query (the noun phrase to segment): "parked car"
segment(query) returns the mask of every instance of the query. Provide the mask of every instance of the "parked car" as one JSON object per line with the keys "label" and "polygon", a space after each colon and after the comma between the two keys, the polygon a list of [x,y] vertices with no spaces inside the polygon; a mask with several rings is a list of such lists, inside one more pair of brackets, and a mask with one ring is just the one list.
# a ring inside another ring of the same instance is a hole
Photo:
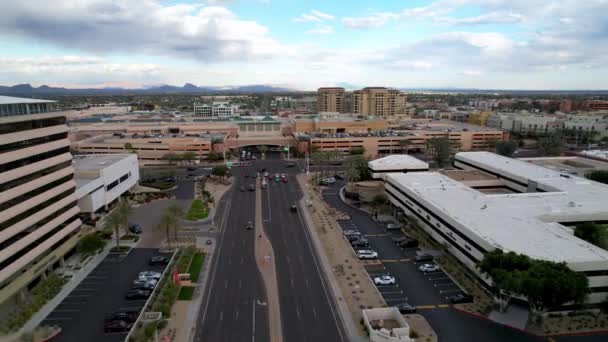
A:
{"label": "parked car", "polygon": [[419,270],[425,273],[431,272],[435,272],[440,270],[440,269],[437,265],[431,264],[424,264],[420,266],[419,265]]}
{"label": "parked car", "polygon": [[282,182],[285,183],[289,182],[288,181],[288,178],[286,177],[284,178],[282,178]]}
{"label": "parked car", "polygon": [[433,260],[433,256],[429,254],[418,254],[420,255],[416,255],[414,259],[415,259],[416,262],[424,262],[431,261]]}
{"label": "parked car", "polygon": [[296,164],[294,163],[288,163],[284,166],[287,168],[295,167]]}
{"label": "parked car", "polygon": [[104,323],[104,333],[129,332],[133,325],[133,323],[130,323],[120,320],[114,320],[112,321],[108,321]]}
{"label": "parked car", "polygon": [[375,277],[373,280],[375,285],[394,285],[396,282],[396,278],[388,275],[383,275],[381,276]]}
{"label": "parked car", "polygon": [[411,305],[406,303],[402,303],[394,306],[395,307],[399,310],[400,313],[404,314],[408,314],[415,313],[416,311],[416,306]]}
{"label": "parked car", "polygon": [[132,286],[131,289],[134,290],[147,290],[151,291],[155,288],[157,283],[156,280],[139,280],[139,279],[134,281]]}
{"label": "parked car", "polygon": [[248,223],[247,223],[245,228],[247,229],[245,230],[252,230],[254,228],[253,225],[252,221],[248,221]]}
{"label": "parked car", "polygon": [[250,192],[254,192],[255,190],[255,185],[251,184],[249,186],[249,190]]}
{"label": "parked car", "polygon": [[246,186],[241,185],[239,189],[242,193],[243,192],[246,190],[245,187]]}
{"label": "parked car", "polygon": [[392,240],[396,245],[400,245],[400,243],[409,239],[409,237],[405,236],[400,236],[398,237],[393,237]]}
{"label": "parked car", "polygon": [[362,233],[356,230],[346,230],[342,233],[346,236],[354,235],[358,236],[362,235],[360,234]]}
{"label": "parked car", "polygon": [[378,258],[378,253],[372,250],[358,250],[356,253],[358,258],[361,259],[374,259]]}
{"label": "parked car", "polygon": [[335,173],[334,178],[337,179],[344,180],[346,176],[346,172],[342,171],[339,171]]}
{"label": "parked car", "polygon": [[417,247],[418,245],[418,241],[414,239],[410,238],[407,238],[407,239],[400,242],[399,245],[400,247],[404,248]]}
{"label": "parked car", "polygon": [[150,296],[151,292],[152,291],[146,290],[141,290],[133,289],[128,291],[125,297],[128,300],[137,300],[146,299]]}
{"label": "parked car", "polygon": [[291,204],[290,210],[293,212],[297,212],[297,205],[293,204],[292,206]]}
{"label": "parked car", "polygon": [[356,248],[363,247],[369,247],[369,243],[367,239],[363,238],[361,238],[354,241],[351,241],[351,245]]}
{"label": "parked car", "polygon": [[355,241],[357,241],[361,239],[361,235],[360,234],[358,235],[348,235],[346,236],[347,240],[351,243]]}
{"label": "parked car", "polygon": [[168,264],[169,260],[167,257],[161,256],[154,256],[149,259],[149,265],[151,266],[160,265],[164,265]]}
{"label": "parked car", "polygon": [[111,314],[106,320],[106,322],[117,321],[123,321],[129,323],[134,323],[137,319],[139,315],[139,311],[121,311]]}
{"label": "parked car", "polygon": [[330,185],[335,183],[336,181],[336,179],[332,177],[329,177],[321,179],[320,184],[323,185]]}
{"label": "parked car", "polygon": [[139,234],[143,232],[143,231],[142,227],[138,224],[134,223],[129,223],[129,231],[134,234]]}
{"label": "parked car", "polygon": [[386,230],[400,230],[402,226],[401,224],[391,223],[387,223],[385,227]]}
{"label": "parked car", "polygon": [[142,279],[147,279],[145,280],[152,279],[158,280],[160,279],[162,275],[160,272],[150,271],[144,271],[139,273],[139,278]]}
{"label": "parked car", "polygon": [[471,295],[462,293],[461,293],[448,297],[451,303],[455,304],[462,303],[469,303],[473,301],[473,297]]}
{"label": "parked car", "polygon": [[187,171],[196,171],[196,168],[194,167],[187,167]]}

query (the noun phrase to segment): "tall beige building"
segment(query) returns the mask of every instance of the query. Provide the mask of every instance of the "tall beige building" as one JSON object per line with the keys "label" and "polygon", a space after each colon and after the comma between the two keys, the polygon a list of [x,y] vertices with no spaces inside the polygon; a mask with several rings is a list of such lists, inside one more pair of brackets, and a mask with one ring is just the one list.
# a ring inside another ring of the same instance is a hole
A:
{"label": "tall beige building", "polygon": [[317,102],[317,112],[340,112],[342,113],[347,111],[346,100],[346,96],[345,89],[340,87],[323,87],[318,89]]}
{"label": "tall beige building", "polygon": [[354,91],[353,94],[352,108],[354,113],[371,116],[391,116],[403,114],[406,114],[406,95],[398,90],[394,89],[390,89],[383,87],[367,87],[361,90]]}
{"label": "tall beige building", "polygon": [[59,266],[65,254],[73,250],[78,241],[81,224],[75,191],[76,186],[65,115],[51,112],[53,101],[39,100],[0,96],[0,309],[6,313],[11,304],[25,297],[28,286],[51,270]]}

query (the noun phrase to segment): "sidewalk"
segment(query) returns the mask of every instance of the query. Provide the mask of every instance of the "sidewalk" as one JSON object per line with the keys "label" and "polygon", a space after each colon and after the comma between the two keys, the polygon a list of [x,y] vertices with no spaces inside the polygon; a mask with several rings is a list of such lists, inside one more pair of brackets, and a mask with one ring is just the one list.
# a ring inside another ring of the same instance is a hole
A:
{"label": "sidewalk", "polygon": [[114,247],[114,241],[110,241],[102,251],[87,262],[85,266],[76,272],[73,273],[72,277],[69,281],[62,289],[52,300],[48,302],[35,314],[31,318],[18,332],[8,337],[8,341],[17,340],[24,333],[34,330],[71,292],[83,279],[87,277],[90,272],[101,263],[108,254],[111,248]]}

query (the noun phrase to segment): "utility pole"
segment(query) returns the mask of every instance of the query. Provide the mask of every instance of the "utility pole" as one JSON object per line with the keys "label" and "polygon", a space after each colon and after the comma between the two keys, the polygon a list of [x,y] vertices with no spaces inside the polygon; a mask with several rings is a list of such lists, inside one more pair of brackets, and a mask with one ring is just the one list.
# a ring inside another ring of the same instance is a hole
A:
{"label": "utility pole", "polygon": [[309,173],[309,166],[310,168],[309,159],[309,154],[307,153],[305,154],[306,160],[306,174],[308,177]]}

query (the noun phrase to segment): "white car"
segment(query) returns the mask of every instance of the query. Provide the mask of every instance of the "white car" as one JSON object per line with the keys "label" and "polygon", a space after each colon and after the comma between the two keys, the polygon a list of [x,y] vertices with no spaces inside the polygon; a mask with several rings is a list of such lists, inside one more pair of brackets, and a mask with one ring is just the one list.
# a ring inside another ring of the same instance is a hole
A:
{"label": "white car", "polygon": [[281,174],[281,178],[285,178],[287,176],[284,174],[285,173]]}
{"label": "white car", "polygon": [[435,272],[440,270],[440,269],[437,265],[431,264],[424,264],[420,266],[419,265],[419,270],[425,273],[431,272]]}
{"label": "white car", "polygon": [[383,276],[375,277],[373,280],[375,285],[394,285],[396,282],[396,278],[388,275],[381,275]]}
{"label": "white car", "polygon": [[157,280],[161,278],[161,273],[152,271],[144,271],[139,274],[139,278],[142,279],[155,279]]}
{"label": "white car", "polygon": [[378,253],[372,250],[358,250],[357,253],[357,257],[360,259],[374,259],[378,258]]}

